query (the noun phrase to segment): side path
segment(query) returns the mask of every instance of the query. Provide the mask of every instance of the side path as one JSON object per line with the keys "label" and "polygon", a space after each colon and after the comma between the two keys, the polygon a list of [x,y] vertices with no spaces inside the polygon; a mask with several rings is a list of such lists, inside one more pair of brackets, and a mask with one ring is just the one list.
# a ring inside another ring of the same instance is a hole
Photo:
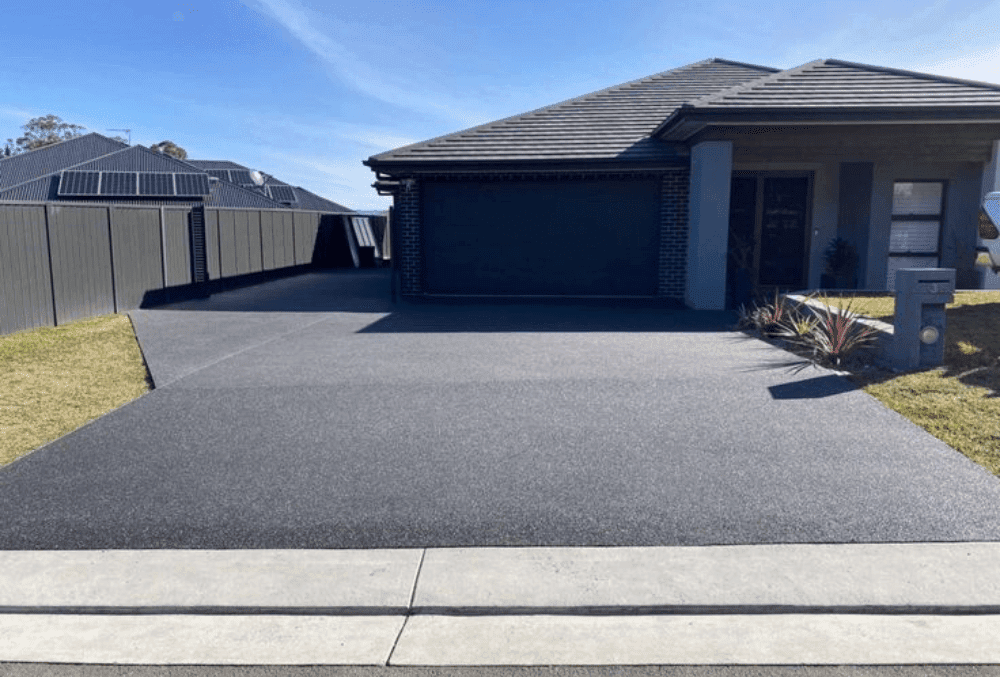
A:
{"label": "side path", "polygon": [[668,548],[513,548],[333,551],[92,551],[0,553],[0,662],[136,664],[315,665],[428,665],[889,664],[1000,663],[1000,543],[793,545]]}

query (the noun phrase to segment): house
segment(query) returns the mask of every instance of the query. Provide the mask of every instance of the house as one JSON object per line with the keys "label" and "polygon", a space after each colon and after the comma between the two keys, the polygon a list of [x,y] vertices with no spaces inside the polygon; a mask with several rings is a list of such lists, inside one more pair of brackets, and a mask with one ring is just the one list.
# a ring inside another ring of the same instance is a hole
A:
{"label": "house", "polygon": [[723,309],[759,291],[819,287],[824,280],[824,253],[838,237],[858,254],[846,286],[877,290],[892,289],[899,267],[955,267],[960,288],[991,286],[997,281],[975,266],[978,205],[984,193],[1000,189],[1000,86],[830,59],[818,60],[787,70],[711,58],[495,122],[376,155],[364,162],[376,173],[375,189],[394,197],[391,237],[403,295],[588,296],[673,299],[695,309]]}
{"label": "house", "polygon": [[350,209],[298,187],[291,186],[273,177],[229,161],[180,160],[148,149],[140,145],[133,146],[97,133],[92,133],[0,160],[0,201],[93,202],[121,204],[178,206],[191,203],[220,208],[293,209],[350,214]]}

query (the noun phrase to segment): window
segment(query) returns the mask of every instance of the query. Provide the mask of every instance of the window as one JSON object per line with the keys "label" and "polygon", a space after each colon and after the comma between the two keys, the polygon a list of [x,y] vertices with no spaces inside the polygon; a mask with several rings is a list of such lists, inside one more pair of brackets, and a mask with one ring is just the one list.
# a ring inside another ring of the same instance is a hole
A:
{"label": "window", "polygon": [[894,186],[887,272],[887,288],[894,291],[896,271],[901,268],[931,268],[939,266],[940,235],[944,209],[945,181],[896,181]]}

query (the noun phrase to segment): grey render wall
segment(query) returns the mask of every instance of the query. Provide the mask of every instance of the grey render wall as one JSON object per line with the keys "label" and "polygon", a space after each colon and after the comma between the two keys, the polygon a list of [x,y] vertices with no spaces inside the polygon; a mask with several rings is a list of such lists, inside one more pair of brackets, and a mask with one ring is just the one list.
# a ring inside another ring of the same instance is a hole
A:
{"label": "grey render wall", "polygon": [[[75,205],[44,203],[0,203],[0,335],[41,326],[52,326],[96,315],[126,311],[140,307],[147,292],[192,284],[192,271],[189,221],[190,207]],[[312,263],[322,213],[302,210],[205,209],[206,255],[209,281]]]}
{"label": "grey render wall", "polygon": [[956,269],[957,285],[959,289],[975,287],[978,283],[974,249],[983,167],[978,163],[932,163],[918,165],[901,162],[875,162],[874,167],[870,236],[867,253],[868,263],[866,285],[872,289],[884,289],[886,285],[887,268],[894,182],[912,180],[946,180],[944,223],[941,227],[941,253],[939,265]]}

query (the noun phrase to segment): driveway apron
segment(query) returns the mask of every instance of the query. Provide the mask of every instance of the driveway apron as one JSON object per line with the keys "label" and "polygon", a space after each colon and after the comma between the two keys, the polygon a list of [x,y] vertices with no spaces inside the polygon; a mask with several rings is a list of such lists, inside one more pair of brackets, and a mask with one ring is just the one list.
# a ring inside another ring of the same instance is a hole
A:
{"label": "driveway apron", "polygon": [[392,305],[385,271],[320,272],[131,315],[157,389],[0,471],[0,549],[287,548],[383,548],[473,546],[580,546],[1000,541],[1000,480],[827,370],[790,371],[787,353],[727,329],[728,316],[658,308],[569,305]]}

